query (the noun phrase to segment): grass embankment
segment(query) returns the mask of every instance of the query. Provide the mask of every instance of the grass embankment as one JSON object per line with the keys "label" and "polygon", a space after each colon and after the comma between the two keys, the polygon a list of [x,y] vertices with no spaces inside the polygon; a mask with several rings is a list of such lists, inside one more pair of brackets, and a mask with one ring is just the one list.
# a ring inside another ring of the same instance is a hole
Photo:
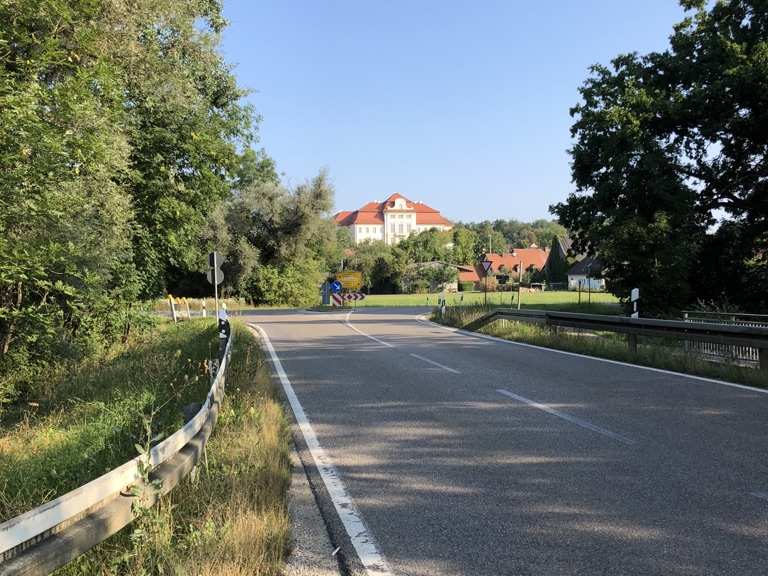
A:
{"label": "grass embankment", "polygon": [[[629,350],[626,336],[608,332],[587,332],[582,334],[562,331],[556,333],[541,325],[507,320],[499,320],[479,330],[482,333],[510,340],[635,364],[718,379],[768,389],[768,376],[764,371],[722,363],[709,362],[684,351],[679,341],[659,338],[638,337],[638,349],[636,353]],[[462,328],[487,312],[486,308],[480,306],[468,307],[449,307],[441,320],[436,313],[432,315],[433,320],[451,326]]]}
{"label": "grass embankment", "polygon": [[214,432],[207,446],[207,460],[202,461],[193,477],[184,480],[153,509],[145,510],[133,525],[58,572],[60,576],[91,574],[113,575],[180,574],[235,576],[254,575],[276,576],[281,573],[289,543],[290,525],[287,507],[287,494],[290,482],[289,428],[258,343],[245,326],[234,322],[235,342],[228,377],[225,397]]}
{"label": "grass embankment", "polygon": [[[208,457],[193,481],[183,481],[158,507],[144,511],[139,521],[58,572],[65,575],[100,574],[278,574],[287,547],[289,527],[285,501],[290,477],[288,428],[256,341],[243,325],[234,323],[235,341],[224,404],[207,449]],[[137,454],[135,444],[146,444],[148,437],[171,432],[183,424],[182,406],[202,400],[211,384],[205,361],[217,354],[218,340],[213,320],[199,320],[177,324],[166,323],[97,359],[56,368],[35,388],[34,401],[5,416],[15,420],[0,433],[0,518],[5,520],[52,499],[116,467]],[[145,424],[152,423],[149,435]]]}
{"label": "grass embankment", "polygon": [[[541,291],[527,292],[521,293],[521,307],[525,308],[550,309],[596,313],[619,314],[621,309],[617,298],[610,294],[601,292],[591,293],[591,304],[586,293],[582,293],[580,304],[578,292],[569,291]],[[417,306],[433,306],[437,304],[440,293],[414,294],[368,295],[364,300],[356,303],[356,307]],[[479,305],[485,303],[485,294],[481,292],[466,292],[450,293],[446,295],[447,305],[452,306],[466,306]],[[487,297],[488,304],[495,306],[517,306],[517,292],[488,292]]]}
{"label": "grass embankment", "polygon": [[203,399],[210,384],[205,359],[215,357],[218,344],[215,324],[195,321],[176,325],[165,323],[123,345],[114,347],[99,358],[52,368],[34,387],[30,401],[4,414],[6,424],[0,432],[0,521],[8,519],[71,490],[136,456],[135,444],[146,445],[150,439],[173,431],[183,424],[181,406]]}

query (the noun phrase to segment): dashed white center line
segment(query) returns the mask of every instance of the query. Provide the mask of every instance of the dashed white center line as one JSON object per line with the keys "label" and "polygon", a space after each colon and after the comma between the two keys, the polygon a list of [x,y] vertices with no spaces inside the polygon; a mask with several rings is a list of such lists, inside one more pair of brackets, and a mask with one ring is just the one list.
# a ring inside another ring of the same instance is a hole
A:
{"label": "dashed white center line", "polygon": [[630,445],[635,442],[621,435],[566,413],[559,411],[544,404],[539,403],[519,395],[513,393],[505,389],[497,389],[498,393],[529,405],[583,428],[593,431],[620,442]]}
{"label": "dashed white center line", "polygon": [[359,334],[389,348],[395,348],[395,346],[389,343],[379,339],[360,330],[356,327],[350,322],[350,317],[353,312],[349,312],[346,317],[345,321],[346,325]]}
{"label": "dashed white center line", "polygon": [[[345,322],[347,326],[359,334],[376,342],[384,346],[395,349],[397,348],[397,346],[366,333],[359,329],[351,323],[350,319],[352,312],[350,311],[345,318]],[[454,374],[461,374],[461,372],[425,357],[414,353],[410,353],[410,356],[440,368]]]}
{"label": "dashed white center line", "polygon": [[435,366],[452,373],[457,374],[461,374],[461,372],[425,357],[418,355],[419,354],[410,353],[410,357],[411,356],[418,359]]}

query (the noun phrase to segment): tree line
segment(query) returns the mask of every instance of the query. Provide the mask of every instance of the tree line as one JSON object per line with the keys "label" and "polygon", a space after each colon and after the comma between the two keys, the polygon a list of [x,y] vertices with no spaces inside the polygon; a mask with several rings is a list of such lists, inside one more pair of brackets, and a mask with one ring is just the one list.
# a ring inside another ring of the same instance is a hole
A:
{"label": "tree line", "polygon": [[[535,246],[546,248],[552,245],[554,239],[567,237],[567,230],[555,222],[541,219],[530,223],[502,219],[477,223],[459,223],[449,231],[428,230],[410,236],[395,245],[387,245],[381,241],[367,241],[352,247],[345,230],[340,232],[339,247],[349,247],[349,253],[344,259],[345,265],[362,273],[364,286],[370,293],[394,293],[422,290],[456,279],[456,265],[474,265],[488,252],[504,253],[513,248],[524,248]],[[428,262],[441,262],[455,266],[437,267],[420,267],[416,265]]]}
{"label": "tree line", "polygon": [[730,0],[712,3],[701,0],[681,0],[688,16],[673,29],[668,50],[641,55],[635,53],[618,56],[609,66],[595,65],[580,90],[582,101],[572,108],[574,145],[570,151],[575,190],[565,202],[555,204],[551,210],[571,232],[577,250],[599,255],[614,292],[626,299],[632,287],[640,287],[646,312],[671,314],[699,300],[752,312],[768,312],[768,4],[761,0]]}
{"label": "tree line", "polygon": [[278,293],[293,303],[306,298],[308,281],[327,268],[324,258],[334,250],[335,231],[327,219],[334,193],[324,174],[290,190],[281,185],[273,161],[262,151],[256,151],[258,119],[219,51],[219,38],[225,24],[219,1],[193,0],[94,2],[90,0],[16,0],[0,2],[0,265],[0,405],[18,397],[46,364],[94,353],[149,321],[141,304],[172,290],[200,291],[207,252],[214,247],[226,254],[224,292],[272,302]]}

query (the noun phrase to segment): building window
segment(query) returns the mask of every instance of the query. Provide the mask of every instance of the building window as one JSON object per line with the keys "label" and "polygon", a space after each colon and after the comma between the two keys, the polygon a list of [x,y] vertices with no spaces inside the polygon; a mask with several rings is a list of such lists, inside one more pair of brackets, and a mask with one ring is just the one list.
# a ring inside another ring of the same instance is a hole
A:
{"label": "building window", "polygon": [[394,234],[396,230],[395,225],[393,222],[390,227],[390,230],[392,234]]}
{"label": "building window", "polygon": [[403,234],[404,230],[404,226],[401,222],[398,226],[398,230],[399,234]]}

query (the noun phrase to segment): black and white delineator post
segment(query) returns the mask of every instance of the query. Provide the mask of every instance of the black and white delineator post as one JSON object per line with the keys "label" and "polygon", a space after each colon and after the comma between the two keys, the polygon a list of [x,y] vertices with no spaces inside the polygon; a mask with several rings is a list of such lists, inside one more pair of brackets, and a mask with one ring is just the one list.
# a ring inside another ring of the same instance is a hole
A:
{"label": "black and white delineator post", "polygon": [[230,324],[227,311],[226,304],[223,303],[220,310],[217,315],[219,342],[219,361],[223,360],[224,352],[226,348],[226,344],[230,335]]}
{"label": "black and white delineator post", "polygon": [[[630,300],[632,307],[632,311],[630,315],[631,318],[639,318],[639,307],[638,309],[640,294],[638,287],[631,290]],[[628,342],[629,348],[631,352],[636,353],[638,345],[637,338],[637,334],[628,334]]]}
{"label": "black and white delineator post", "polygon": [[632,307],[631,318],[639,318],[639,307],[640,292],[638,288],[634,288],[631,292],[631,296],[630,301],[632,303]]}

